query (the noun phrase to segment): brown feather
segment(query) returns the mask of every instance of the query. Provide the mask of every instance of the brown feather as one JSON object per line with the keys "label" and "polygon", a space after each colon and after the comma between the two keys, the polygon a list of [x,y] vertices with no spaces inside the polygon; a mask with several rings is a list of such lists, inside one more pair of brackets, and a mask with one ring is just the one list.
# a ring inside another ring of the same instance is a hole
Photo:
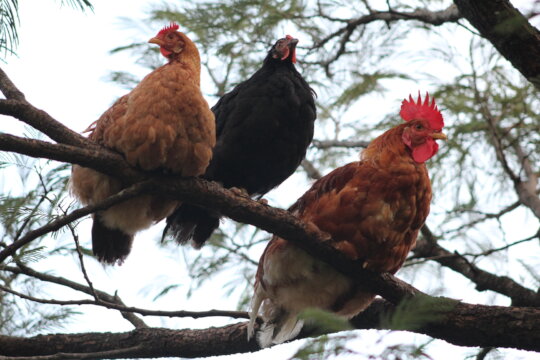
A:
{"label": "brown feather", "polygon": [[[203,174],[212,156],[212,149],[215,144],[215,127],[214,116],[200,90],[200,57],[195,44],[183,33],[175,32],[180,39],[182,51],[170,57],[170,62],[147,75],[130,93],[120,98],[95,122],[86,130],[90,132],[89,138],[99,144],[121,153],[130,164],[147,171],[162,170],[184,176],[197,176]],[[179,205],[178,201],[161,197],[141,196],[117,205],[99,213],[99,224],[93,234],[94,251],[100,260],[110,263],[123,260],[129,252],[129,247],[105,244],[112,241],[124,242],[120,233],[132,237],[136,232],[148,227],[169,215]],[[129,185],[107,175],[75,165],[72,171],[71,188],[73,193],[84,204],[94,204],[114,194]],[[106,229],[110,229],[111,233],[106,235]]]}
{"label": "brown feather", "polygon": [[[330,244],[351,259],[363,261],[366,268],[379,272],[395,273],[402,265],[409,251],[414,244],[420,228],[428,215],[431,198],[431,185],[425,165],[412,160],[410,149],[402,141],[403,130],[414,125],[414,121],[393,128],[374,140],[362,153],[361,161],[348,164],[333,171],[319,180],[290,208],[291,212],[305,222],[313,224],[331,235]],[[265,322],[259,340],[264,347],[291,337],[297,330],[295,326],[290,325],[297,313],[308,307],[318,307],[348,317],[356,315],[369,305],[376,295],[358,287],[355,282],[339,273],[325,263],[312,257],[284,239],[275,236],[269,243],[261,258],[256,276],[252,318],[258,313],[258,306],[262,305],[262,316]]]}

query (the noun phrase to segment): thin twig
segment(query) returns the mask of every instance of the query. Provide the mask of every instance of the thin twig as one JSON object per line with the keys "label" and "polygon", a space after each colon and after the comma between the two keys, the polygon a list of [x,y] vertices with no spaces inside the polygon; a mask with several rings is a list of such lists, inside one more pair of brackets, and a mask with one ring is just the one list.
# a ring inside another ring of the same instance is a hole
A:
{"label": "thin twig", "polygon": [[[146,316],[175,317],[190,317],[194,318],[213,317],[250,318],[247,312],[240,311],[218,310],[214,309],[206,311],[188,311],[182,310],[174,311],[152,310],[123,305],[123,303],[118,301],[118,297],[99,290],[95,290],[98,295],[98,300],[92,299],[65,301],[50,299],[41,299],[30,297],[26,295],[18,293],[15,295],[23,297],[33,301],[50,304],[67,305],[92,305],[99,306],[130,313],[136,313]],[[75,290],[91,295],[91,291],[89,287],[62,277],[55,276],[38,272],[22,264],[18,264],[18,267],[6,266],[2,269],[17,274],[22,274],[33,277],[40,280],[68,287]],[[15,292],[9,288],[8,292]]]}
{"label": "thin twig", "polygon": [[338,37],[347,32],[356,29],[358,26],[381,20],[388,22],[402,20],[415,20],[434,25],[441,25],[447,22],[455,22],[461,18],[461,16],[455,5],[451,4],[447,9],[439,11],[430,11],[426,9],[417,9],[411,12],[380,11],[372,12],[366,15],[363,15],[355,19],[351,19],[347,21],[346,25],[333,32],[314,44],[310,49],[310,51],[321,48],[332,39]]}
{"label": "thin twig", "polygon": [[82,273],[84,278],[87,283],[91,293],[95,300],[98,301],[100,300],[96,292],[95,292],[93,284],[88,275],[84,262],[82,251],[81,252],[78,236],[75,231],[71,223],[67,225],[69,229],[72,234],[72,237],[74,241],[77,254],[78,254],[79,261]]}
{"label": "thin twig", "polygon": [[66,306],[71,305],[96,305],[96,301],[88,299],[74,300],[65,300],[47,299],[43,299],[24,294],[11,289],[0,284],[0,290],[14,295],[23,299],[43,304],[50,304]]}
{"label": "thin twig", "polygon": [[38,210],[41,205],[47,198],[48,193],[52,190],[51,189],[47,189],[43,184],[41,174],[37,172],[43,187],[45,191],[42,195],[37,203],[24,220],[20,227],[18,228],[14,237],[14,241],[18,241],[20,237],[30,222],[34,217],[35,214]]}
{"label": "thin twig", "polygon": [[517,201],[505,207],[497,213],[488,213],[480,212],[472,210],[458,211],[452,211],[455,213],[471,213],[484,215],[482,217],[461,225],[456,228],[448,230],[443,233],[444,234],[456,233],[490,219],[495,219],[499,220],[502,216],[513,211],[518,208],[522,205],[520,201]]}
{"label": "thin twig", "polygon": [[322,177],[322,175],[312,162],[305,158],[306,159],[302,160],[301,165],[304,170],[310,179],[317,180]]}
{"label": "thin twig", "polygon": [[325,149],[337,147],[338,148],[365,148],[369,145],[370,141],[354,140],[320,140],[314,139],[311,145],[319,149]]}
{"label": "thin twig", "polygon": [[73,221],[100,210],[106,209],[113,205],[136,196],[144,192],[152,189],[151,182],[141,182],[123,190],[116,194],[106,199],[95,205],[90,205],[73,211],[69,214],[61,217],[37,229],[31,231],[21,238],[8,245],[5,249],[0,252],[0,264],[6,260],[10,256],[14,255],[17,250],[39,237],[53,231],[57,230]]}
{"label": "thin twig", "polygon": [[456,253],[451,252],[439,245],[436,238],[428,227],[424,225],[421,230],[423,237],[418,240],[413,252],[417,257],[429,257],[440,264],[463,275],[476,284],[477,291],[491,290],[503,295],[510,297],[514,306],[540,306],[540,295],[535,291],[525,287],[507,276],[499,276],[488,272],[471,263],[464,257]]}

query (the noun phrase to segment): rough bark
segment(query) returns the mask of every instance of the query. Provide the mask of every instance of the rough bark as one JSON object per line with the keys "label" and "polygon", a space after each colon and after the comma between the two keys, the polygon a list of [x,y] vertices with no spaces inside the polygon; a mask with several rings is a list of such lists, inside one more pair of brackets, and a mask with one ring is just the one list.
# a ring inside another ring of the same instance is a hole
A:
{"label": "rough bark", "polygon": [[540,89],[540,47],[540,32],[507,0],[453,0],[462,16],[466,18],[480,33],[484,37],[491,42],[500,53],[538,89]]}

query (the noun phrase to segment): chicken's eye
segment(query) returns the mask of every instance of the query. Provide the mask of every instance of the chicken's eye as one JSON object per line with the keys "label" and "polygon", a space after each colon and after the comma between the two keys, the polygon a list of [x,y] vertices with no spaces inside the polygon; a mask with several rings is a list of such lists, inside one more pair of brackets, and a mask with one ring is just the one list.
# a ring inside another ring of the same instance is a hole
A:
{"label": "chicken's eye", "polygon": [[423,128],[424,128],[422,124],[416,124],[415,127],[416,130],[423,130]]}
{"label": "chicken's eye", "polygon": [[172,40],[174,36],[173,35],[172,33],[171,33],[167,35],[168,39],[171,39]]}

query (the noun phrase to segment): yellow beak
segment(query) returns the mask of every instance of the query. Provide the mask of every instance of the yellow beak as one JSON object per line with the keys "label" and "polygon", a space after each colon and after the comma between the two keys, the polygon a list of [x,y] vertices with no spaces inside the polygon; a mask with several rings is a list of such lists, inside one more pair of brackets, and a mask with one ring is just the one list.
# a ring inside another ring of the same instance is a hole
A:
{"label": "yellow beak", "polygon": [[156,45],[163,46],[164,44],[164,42],[160,39],[156,37],[151,38],[148,42],[149,43],[158,44]]}
{"label": "yellow beak", "polygon": [[442,132],[438,132],[436,133],[432,133],[431,136],[433,139],[446,140],[447,140],[447,136],[443,133]]}

